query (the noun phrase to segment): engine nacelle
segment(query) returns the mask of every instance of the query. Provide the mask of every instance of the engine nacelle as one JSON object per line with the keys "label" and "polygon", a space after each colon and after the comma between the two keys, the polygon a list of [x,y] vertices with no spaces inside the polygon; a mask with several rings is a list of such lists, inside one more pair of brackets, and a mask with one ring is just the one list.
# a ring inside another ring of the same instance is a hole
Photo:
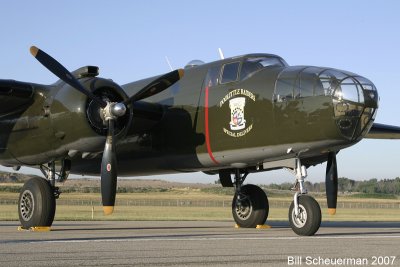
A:
{"label": "engine nacelle", "polygon": [[[67,155],[70,157],[80,156],[84,158],[91,158],[102,152],[104,148],[105,137],[107,133],[107,125],[104,124],[103,116],[101,107],[95,102],[89,99],[82,93],[72,88],[67,84],[60,85],[59,89],[54,95],[49,112],[52,124],[52,129],[57,139],[52,148],[57,148],[57,156]],[[128,98],[122,88],[111,80],[97,77],[97,68],[95,73],[89,72],[92,67],[85,67],[73,72],[84,87],[100,98],[108,102],[120,102]],[[115,125],[115,134],[117,138],[124,135],[131,124],[132,114],[131,110],[128,110],[125,115],[117,119]]]}
{"label": "engine nacelle", "polygon": [[[11,166],[21,165],[37,165],[71,156],[92,157],[103,151],[105,139],[105,134],[102,124],[100,107],[96,106],[83,94],[63,82],[59,81],[51,86],[31,84],[34,94],[26,105],[9,113],[3,115],[2,125],[1,145],[2,149],[0,156],[3,164]],[[113,101],[119,101],[126,98],[121,88],[110,80],[93,77],[85,77],[79,79],[87,90],[91,90],[96,94]],[[129,127],[131,115],[127,111],[127,115],[117,119],[117,135],[124,135],[124,130]],[[16,103],[12,102],[11,107]]]}

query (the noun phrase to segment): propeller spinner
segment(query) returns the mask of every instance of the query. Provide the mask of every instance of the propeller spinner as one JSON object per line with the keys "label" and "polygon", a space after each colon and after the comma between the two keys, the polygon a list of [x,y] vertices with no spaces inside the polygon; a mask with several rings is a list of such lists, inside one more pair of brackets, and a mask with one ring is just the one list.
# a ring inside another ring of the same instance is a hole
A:
{"label": "propeller spinner", "polygon": [[125,115],[128,106],[135,102],[162,92],[182,78],[184,74],[184,69],[175,70],[159,77],[150,83],[126,100],[119,103],[107,102],[99,98],[89,91],[85,89],[79,81],[62,65],[56,60],[45,52],[34,46],[30,48],[31,54],[45,67],[60,79],[92,100],[99,104],[102,109],[103,117],[104,122],[108,125],[107,136],[102,159],[101,168],[101,189],[104,215],[112,214],[115,202],[117,179],[117,161],[115,147],[114,132],[115,120]]}

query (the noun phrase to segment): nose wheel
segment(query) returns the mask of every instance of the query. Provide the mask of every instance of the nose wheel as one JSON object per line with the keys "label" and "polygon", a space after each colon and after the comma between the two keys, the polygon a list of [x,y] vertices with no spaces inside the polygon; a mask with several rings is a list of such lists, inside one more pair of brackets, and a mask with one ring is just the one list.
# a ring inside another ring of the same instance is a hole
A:
{"label": "nose wheel", "polygon": [[289,209],[289,223],[293,231],[297,234],[303,236],[311,236],[315,234],[318,230],[320,226],[321,222],[321,212],[320,207],[317,201],[313,198],[307,194],[307,190],[304,186],[304,180],[307,176],[307,172],[305,166],[302,166],[299,157],[295,161],[295,168],[293,169],[293,173],[296,177],[296,181],[295,185],[292,190],[296,191],[292,202]]}
{"label": "nose wheel", "polygon": [[298,198],[298,210],[296,213],[294,201],[291,204],[289,210],[289,222],[292,229],[296,234],[303,236],[310,236],[315,234],[318,230],[320,226],[321,222],[321,211],[319,205],[315,199],[307,195],[299,195]]}

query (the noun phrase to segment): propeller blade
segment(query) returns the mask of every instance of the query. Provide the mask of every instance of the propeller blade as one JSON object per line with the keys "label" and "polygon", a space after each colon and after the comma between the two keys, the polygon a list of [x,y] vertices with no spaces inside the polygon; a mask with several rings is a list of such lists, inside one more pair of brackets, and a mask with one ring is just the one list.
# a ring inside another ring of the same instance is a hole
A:
{"label": "propeller blade", "polygon": [[114,142],[114,119],[108,119],[108,132],[104,150],[103,155],[101,167],[101,189],[103,209],[105,216],[113,213],[116,195],[117,175],[117,163]]}
{"label": "propeller blade", "polygon": [[326,188],[327,203],[328,207],[328,212],[331,216],[332,215],[336,214],[337,201],[338,187],[338,175],[337,168],[336,153],[334,152],[329,152],[326,170],[326,178],[325,182]]}
{"label": "propeller blade", "polygon": [[147,85],[138,92],[132,96],[127,100],[123,102],[126,105],[139,100],[152,96],[161,92],[168,88],[182,78],[184,74],[184,70],[182,69],[178,69],[161,76]]}
{"label": "propeller blade", "polygon": [[84,94],[89,98],[95,101],[103,108],[108,104],[97,97],[91,92],[85,89],[77,79],[63,66],[56,60],[46,53],[35,46],[31,46],[30,51],[33,56],[45,67],[60,79],[74,88]]}

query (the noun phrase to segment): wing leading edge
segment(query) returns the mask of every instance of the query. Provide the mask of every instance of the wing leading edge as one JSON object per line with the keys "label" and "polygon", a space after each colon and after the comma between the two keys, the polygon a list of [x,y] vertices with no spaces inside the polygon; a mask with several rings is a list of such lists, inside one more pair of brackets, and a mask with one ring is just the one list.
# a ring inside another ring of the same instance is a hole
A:
{"label": "wing leading edge", "polygon": [[396,126],[374,123],[368,134],[364,137],[366,138],[371,139],[400,139],[400,127]]}

